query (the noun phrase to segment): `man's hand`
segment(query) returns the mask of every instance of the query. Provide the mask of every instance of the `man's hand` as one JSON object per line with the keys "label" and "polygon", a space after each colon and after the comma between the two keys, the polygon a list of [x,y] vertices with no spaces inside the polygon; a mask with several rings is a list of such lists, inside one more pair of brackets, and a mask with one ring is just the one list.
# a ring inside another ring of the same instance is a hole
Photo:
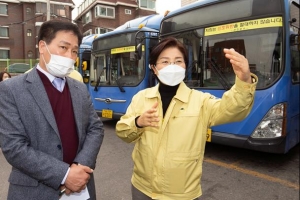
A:
{"label": "man's hand", "polygon": [[143,113],[137,120],[136,122],[138,126],[143,127],[151,126],[152,127],[158,127],[159,117],[157,111],[158,102],[156,102],[152,107],[152,108]]}
{"label": "man's hand", "polygon": [[242,55],[235,51],[233,48],[229,49],[224,48],[225,57],[229,59],[235,73],[237,77],[241,80],[245,82],[252,83],[250,71],[248,60]]}
{"label": "man's hand", "polygon": [[65,182],[65,186],[69,191],[66,190],[66,194],[70,194],[72,192],[79,192],[84,189],[86,188],[86,184],[87,184],[90,178],[90,173],[94,172],[93,171],[92,169],[87,166],[81,165],[72,164],[70,168],[70,170]]}

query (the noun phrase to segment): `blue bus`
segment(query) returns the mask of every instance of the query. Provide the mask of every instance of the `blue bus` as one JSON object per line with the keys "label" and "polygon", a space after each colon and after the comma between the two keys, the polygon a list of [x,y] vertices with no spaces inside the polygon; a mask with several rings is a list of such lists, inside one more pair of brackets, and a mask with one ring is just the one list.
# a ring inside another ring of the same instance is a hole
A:
{"label": "blue bus", "polygon": [[83,77],[83,81],[88,87],[89,80],[90,68],[90,64],[92,43],[97,36],[97,34],[93,34],[83,37],[82,42],[79,48],[78,55],[75,65],[77,69]]}
{"label": "blue bus", "polygon": [[299,143],[299,75],[300,71],[299,62],[300,41],[299,36],[299,0],[203,0],[186,6],[171,12],[162,20],[160,30],[160,38],[172,36],[183,42],[188,49],[189,61],[185,83],[191,88],[211,93],[219,97],[234,84],[235,76],[230,63],[224,56],[222,48],[233,48],[248,59],[251,72],[259,77],[253,110],[244,121],[217,126],[209,127],[206,141],[215,143],[266,152],[283,154]]}
{"label": "blue bus", "polygon": [[[148,16],[138,18],[127,22],[123,25],[108,33],[102,34],[95,38],[92,44],[89,77],[89,84],[88,88],[92,98],[95,109],[100,117],[111,119],[119,119],[125,112],[133,96],[139,91],[143,89],[154,85],[154,78],[149,69],[148,64],[148,57],[150,49],[158,42],[158,38],[160,23],[164,15],[153,14]],[[137,44],[141,45],[136,49]]]}

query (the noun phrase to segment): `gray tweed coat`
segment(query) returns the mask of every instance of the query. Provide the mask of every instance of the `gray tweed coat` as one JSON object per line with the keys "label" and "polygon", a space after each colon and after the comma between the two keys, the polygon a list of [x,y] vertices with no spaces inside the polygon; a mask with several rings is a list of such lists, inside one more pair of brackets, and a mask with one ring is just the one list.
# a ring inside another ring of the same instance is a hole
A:
{"label": "gray tweed coat", "polygon": [[[59,189],[61,183],[68,169],[69,165],[63,162],[63,155],[61,145],[60,137],[51,106],[42,82],[36,70],[31,70],[29,73],[17,76],[0,83],[0,140],[3,153],[8,162],[12,165],[12,170],[8,180],[10,184],[7,199],[12,200],[51,200],[58,199]],[[102,143],[104,135],[103,125],[95,111],[89,94],[85,85],[71,78],[67,77],[67,82],[70,90],[79,140],[78,152],[74,161],[90,167],[94,169],[96,164],[96,159]],[[93,175],[87,185],[91,199],[96,199],[95,185]]]}

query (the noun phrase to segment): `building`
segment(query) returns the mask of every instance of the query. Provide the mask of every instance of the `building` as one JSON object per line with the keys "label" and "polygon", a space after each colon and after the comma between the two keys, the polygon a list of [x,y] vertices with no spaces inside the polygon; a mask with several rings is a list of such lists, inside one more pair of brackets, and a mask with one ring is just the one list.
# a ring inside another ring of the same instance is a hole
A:
{"label": "building", "polygon": [[27,63],[33,66],[38,58],[37,38],[39,29],[42,23],[47,20],[48,16],[51,19],[66,20],[70,21],[72,18],[71,14],[75,6],[72,0],[53,0],[49,1],[50,11],[47,16],[47,0],[0,0],[0,71],[2,71],[9,65],[13,63]]}
{"label": "building", "polygon": [[[74,20],[79,26],[84,35],[95,34],[101,34],[113,30],[128,21],[136,18],[153,14],[156,14],[156,0],[84,0],[78,8],[75,8],[75,5],[72,0],[0,0],[0,71],[2,71],[11,64],[16,63],[25,63],[30,64],[31,67],[35,65],[39,56],[37,45],[37,38],[40,26],[48,19],[66,20],[71,21],[72,19],[72,9],[78,9],[78,14]],[[186,5],[195,1],[196,0],[181,0],[181,6]],[[50,11],[47,14],[47,7],[49,1]]]}
{"label": "building", "polygon": [[79,26],[82,30],[84,36],[91,34],[102,34],[110,31],[114,29],[128,21],[136,18],[153,14],[156,14],[156,0],[84,0],[78,8],[78,16],[74,20]]}

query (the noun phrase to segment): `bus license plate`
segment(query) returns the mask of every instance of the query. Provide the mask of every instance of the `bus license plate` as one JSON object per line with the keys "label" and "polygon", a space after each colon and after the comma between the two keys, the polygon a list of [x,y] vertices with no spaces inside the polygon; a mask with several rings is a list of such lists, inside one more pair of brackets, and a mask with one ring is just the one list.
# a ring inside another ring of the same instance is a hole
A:
{"label": "bus license plate", "polygon": [[103,118],[107,118],[112,119],[113,113],[113,111],[111,110],[103,109],[102,112],[102,116]]}
{"label": "bus license plate", "polygon": [[211,129],[208,129],[207,132],[207,137],[206,141],[209,142],[211,142],[211,131],[212,133]]}

